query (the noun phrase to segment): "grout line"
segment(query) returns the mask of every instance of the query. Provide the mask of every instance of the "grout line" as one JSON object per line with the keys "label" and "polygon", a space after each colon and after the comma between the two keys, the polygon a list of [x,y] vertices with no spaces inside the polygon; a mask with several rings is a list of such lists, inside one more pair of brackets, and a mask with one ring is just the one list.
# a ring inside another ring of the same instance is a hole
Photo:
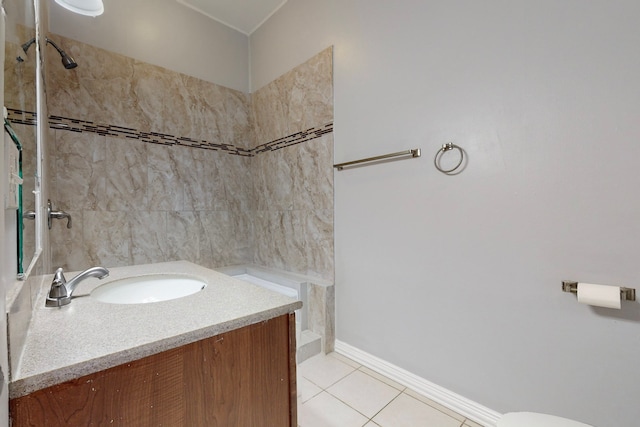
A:
{"label": "grout line", "polygon": [[[401,387],[400,389],[387,383],[384,381],[370,374],[372,372],[375,372],[371,369],[363,365],[362,364],[358,370],[364,374],[368,375],[368,376],[381,382],[388,386],[397,390],[401,392],[404,392],[409,388],[383,375],[376,372],[377,375],[381,377],[385,378]],[[367,372],[361,368],[363,368],[368,369],[370,372],[368,372]]]}
{"label": "grout line", "polygon": [[394,398],[385,405],[372,417],[371,417],[369,421],[373,421],[373,417],[374,418],[390,405],[393,402],[399,398],[404,392],[399,392]]}
{"label": "grout line", "polygon": [[[386,378],[403,387],[401,390],[384,382],[384,381],[362,370],[361,368],[365,368],[369,369],[373,372],[376,372],[361,364],[359,368],[353,368],[353,366],[343,361],[336,357],[333,358],[354,370],[332,383],[325,388],[323,388],[301,374],[301,376],[321,389],[321,391],[310,398],[305,402],[303,404],[312,400],[323,392],[334,398],[359,414],[368,419],[365,425],[370,422],[374,422],[375,424],[374,418],[402,395],[412,399],[429,408],[437,411],[453,420],[460,422],[459,427],[468,427],[466,423],[469,419],[458,414],[464,419],[460,420],[443,411],[439,408],[406,393],[409,388],[392,380],[384,375],[378,373],[379,377]],[[396,390],[397,392],[396,396],[392,399],[373,415],[374,416],[369,417],[340,398],[329,391],[328,389],[351,375],[357,371],[358,371],[383,384]],[[353,360],[345,356],[341,355],[343,357],[349,360]],[[324,356],[328,357],[329,355]]]}

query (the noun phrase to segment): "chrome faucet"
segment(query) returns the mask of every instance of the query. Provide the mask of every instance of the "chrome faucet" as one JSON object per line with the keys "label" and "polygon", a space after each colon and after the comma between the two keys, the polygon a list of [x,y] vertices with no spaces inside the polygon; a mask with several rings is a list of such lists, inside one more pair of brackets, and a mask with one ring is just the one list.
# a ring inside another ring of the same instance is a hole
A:
{"label": "chrome faucet", "polygon": [[97,277],[98,279],[102,279],[108,276],[109,272],[106,268],[100,267],[92,267],[82,272],[68,282],[66,280],[62,268],[58,268],[55,273],[51,287],[46,298],[45,307],[58,307],[69,304],[71,302],[72,294],[80,282],[89,277]]}

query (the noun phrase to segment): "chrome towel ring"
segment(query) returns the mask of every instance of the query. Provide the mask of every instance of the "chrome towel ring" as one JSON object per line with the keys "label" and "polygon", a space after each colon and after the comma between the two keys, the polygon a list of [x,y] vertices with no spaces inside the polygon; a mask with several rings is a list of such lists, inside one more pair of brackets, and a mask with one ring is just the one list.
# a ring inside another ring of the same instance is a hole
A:
{"label": "chrome towel ring", "polygon": [[[434,164],[437,169],[441,172],[445,174],[450,174],[458,169],[462,165],[464,158],[464,152],[462,148],[452,143],[448,143],[443,145],[437,152],[434,159]],[[440,164],[440,162],[445,152],[449,151],[454,149],[458,149],[460,155],[460,159],[454,167],[450,169],[443,169]]]}

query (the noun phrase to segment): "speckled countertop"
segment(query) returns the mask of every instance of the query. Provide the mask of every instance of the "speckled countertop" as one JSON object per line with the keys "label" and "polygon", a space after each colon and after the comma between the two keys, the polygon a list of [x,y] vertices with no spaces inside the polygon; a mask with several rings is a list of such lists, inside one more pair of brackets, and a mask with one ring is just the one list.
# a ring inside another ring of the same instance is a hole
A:
{"label": "speckled countertop", "polygon": [[[79,284],[69,305],[59,308],[46,308],[44,302],[51,280],[45,280],[37,298],[21,361],[10,383],[10,398],[16,398],[49,386],[57,384],[242,327],[295,311],[302,303],[293,299],[186,261],[112,268],[106,279],[89,278]],[[202,291],[179,299],[145,304],[112,304],[100,302],[90,297],[91,291],[101,285],[118,279],[160,273],[177,273],[201,279],[208,284]],[[65,273],[68,280],[74,277],[75,273]]]}

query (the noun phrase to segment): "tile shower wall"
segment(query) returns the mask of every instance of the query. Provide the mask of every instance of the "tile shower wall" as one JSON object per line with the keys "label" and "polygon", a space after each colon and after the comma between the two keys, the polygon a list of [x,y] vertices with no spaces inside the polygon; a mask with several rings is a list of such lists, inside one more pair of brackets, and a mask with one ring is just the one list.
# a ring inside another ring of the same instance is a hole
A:
{"label": "tile shower wall", "polygon": [[[55,56],[48,57],[47,80],[50,124],[55,130],[53,157],[53,202],[55,208],[69,212],[73,219],[72,228],[67,230],[65,221],[54,221],[51,232],[53,265],[73,270],[83,269],[92,265],[118,266],[183,259],[210,267],[251,261],[250,237],[251,209],[250,159],[219,149],[232,146],[240,150],[250,145],[249,96],[245,94],[71,40],[52,35],[78,62],[79,67],[66,71]],[[193,148],[189,145],[201,145],[211,149]]]}
{"label": "tile shower wall", "polygon": [[116,266],[184,259],[212,268],[226,265],[254,263],[333,280],[333,234],[331,49],[324,51],[251,96],[55,35],[51,36],[80,63],[75,70],[64,70],[55,56],[48,57],[47,79],[50,126],[56,130],[52,150],[54,207],[72,214],[72,228],[67,230],[65,221],[54,221],[51,233],[53,265],[76,271],[94,265]]}
{"label": "tile shower wall", "polygon": [[[304,143],[263,152],[254,158],[251,170],[254,185],[255,203],[254,230],[254,263],[320,278],[333,283],[333,134],[329,132]],[[332,127],[333,110],[332,50],[329,48],[255,92],[252,96],[251,108],[254,127],[253,148],[259,149],[264,141],[272,141],[313,128]]]}

